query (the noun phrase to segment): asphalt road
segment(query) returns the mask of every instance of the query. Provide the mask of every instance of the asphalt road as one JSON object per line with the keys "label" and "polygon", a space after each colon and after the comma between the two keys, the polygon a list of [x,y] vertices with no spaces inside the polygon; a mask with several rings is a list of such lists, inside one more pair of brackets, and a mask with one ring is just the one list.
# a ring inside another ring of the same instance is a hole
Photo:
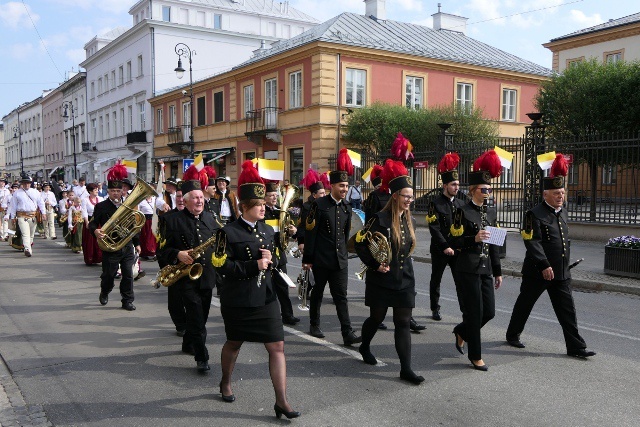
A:
{"label": "asphalt road", "polygon": [[[521,350],[504,345],[504,335],[521,280],[508,276],[496,296],[497,315],[483,330],[483,356],[490,369],[487,373],[472,370],[467,359],[456,352],[451,331],[460,318],[450,273],[445,271],[441,300],[443,321],[437,323],[428,318],[428,282],[431,264],[416,263],[418,280],[417,320],[428,325],[427,331],[413,335],[413,369],[427,378],[421,386],[408,385],[398,379],[399,365],[393,344],[392,320],[388,319],[389,331],[378,331],[371,349],[382,363],[371,367],[358,359],[357,348],[342,347],[339,325],[327,288],[321,326],[328,337],[322,341],[308,336],[308,314],[296,311],[303,320],[296,328],[285,328],[289,402],[304,415],[290,424],[309,426],[441,426],[574,426],[597,425],[636,426],[640,415],[639,298],[626,295],[574,292],[580,329],[589,346],[599,354],[589,361],[567,358],[561,331],[546,295],[542,295],[522,337],[528,348]],[[28,404],[43,406],[49,421],[56,426],[241,426],[289,424],[275,419],[273,411],[274,396],[269,379],[266,352],[261,344],[246,343],[241,350],[232,385],[238,401],[231,404],[222,402],[216,389],[220,378],[218,358],[225,337],[218,306],[212,307],[208,326],[212,371],[206,375],[197,374],[192,357],[182,354],[166,309],[166,289],[154,290],[148,282],[158,269],[156,263],[143,263],[149,275],[135,284],[137,311],[121,311],[117,293],[112,293],[110,304],[102,308],[98,302],[100,267],[85,267],[80,255],[75,255],[54,242],[37,240],[33,258],[28,259],[4,244],[0,246],[0,351]],[[363,303],[364,285],[352,273],[359,270],[359,261],[351,260],[350,307],[354,327],[359,328],[369,312]],[[288,268],[294,281],[299,271],[300,260],[293,260]]]}

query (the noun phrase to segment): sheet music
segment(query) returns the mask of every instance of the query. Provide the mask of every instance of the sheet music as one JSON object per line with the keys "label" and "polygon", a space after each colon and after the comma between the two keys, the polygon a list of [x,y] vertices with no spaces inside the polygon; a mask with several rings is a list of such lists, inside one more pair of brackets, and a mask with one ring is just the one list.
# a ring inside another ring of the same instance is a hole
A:
{"label": "sheet music", "polygon": [[499,246],[503,246],[507,233],[506,229],[499,228],[491,226],[487,226],[485,231],[489,231],[490,235],[488,239],[483,240],[483,242],[490,244]]}

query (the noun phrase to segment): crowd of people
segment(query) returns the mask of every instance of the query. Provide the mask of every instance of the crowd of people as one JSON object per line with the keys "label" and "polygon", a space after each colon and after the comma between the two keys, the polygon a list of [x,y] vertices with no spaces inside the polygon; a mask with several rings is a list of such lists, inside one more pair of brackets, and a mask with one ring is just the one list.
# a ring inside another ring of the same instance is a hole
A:
{"label": "crowd of people", "polygon": [[[143,193],[132,207],[144,216],[144,224],[116,245],[99,244],[114,237],[104,227],[127,200],[133,187],[123,165],[116,165],[108,172],[106,194],[98,184],[79,182],[75,188],[60,187],[58,196],[51,192],[51,184],[45,182],[39,192],[27,175],[9,188],[0,180],[0,203],[3,219],[2,238],[21,245],[26,256],[32,256],[32,241],[37,224],[42,222],[42,238],[57,239],[53,221],[57,214],[68,248],[83,255],[86,265],[101,264],[99,303],[105,306],[119,277],[122,309],[135,311],[133,281],[143,273],[138,259],[157,260],[160,268],[156,281],[168,285],[168,311],[178,336],[182,337],[182,351],[193,356],[199,373],[210,371],[206,324],[215,288],[219,298],[226,337],[220,356],[221,375],[220,394],[224,402],[233,402],[232,375],[243,342],[262,342],[269,355],[269,368],[275,396],[275,416],[299,417],[287,399],[283,324],[296,325],[301,321],[295,316],[289,294],[292,282],[287,273],[288,238],[295,239],[303,270],[312,272],[313,281],[309,297],[309,335],[319,339],[326,338],[320,327],[320,314],[326,284],[334,301],[344,346],[358,345],[364,363],[378,364],[370,346],[391,307],[396,351],[400,362],[400,379],[418,386],[425,378],[412,370],[411,332],[425,329],[411,317],[416,303],[416,280],[412,257],[416,244],[416,224],[410,208],[415,199],[411,177],[402,161],[390,159],[372,169],[369,179],[375,188],[364,201],[360,187],[348,186],[354,169],[345,148],[337,156],[336,170],[328,173],[328,182],[310,168],[300,185],[310,193],[308,199],[285,200],[289,184],[264,180],[253,161],[244,162],[235,193],[227,176],[218,177],[212,168],[191,166],[180,180],[167,178],[161,198]],[[467,356],[474,370],[489,370],[482,357],[481,328],[495,316],[495,292],[502,284],[500,256],[490,233],[498,228],[496,209],[487,205],[492,180],[501,174],[500,160],[492,149],[477,158],[469,175],[469,200],[459,198],[458,154],[448,152],[438,164],[443,189],[429,204],[427,220],[431,236],[432,273],[429,287],[431,318],[440,322],[440,283],[447,265],[453,274],[462,320],[453,330],[455,350]],[[563,208],[566,168],[559,154],[548,178],[543,179],[543,201],[526,213],[522,236],[527,250],[523,268],[523,280],[506,335],[508,345],[525,348],[520,337],[533,306],[546,289],[564,333],[568,355],[583,358],[594,356],[578,333],[575,309],[571,293],[567,217]],[[365,301],[370,313],[359,336],[351,323],[348,304],[349,252],[355,252],[364,265]],[[364,209],[364,226],[358,230],[352,230],[353,203]],[[157,227],[154,231],[154,217],[157,213]]]}

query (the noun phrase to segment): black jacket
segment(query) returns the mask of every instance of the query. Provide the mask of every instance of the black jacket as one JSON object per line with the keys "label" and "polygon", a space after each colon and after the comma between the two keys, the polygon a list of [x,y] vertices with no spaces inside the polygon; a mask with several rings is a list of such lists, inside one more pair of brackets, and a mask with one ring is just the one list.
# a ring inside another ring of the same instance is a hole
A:
{"label": "black jacket", "polygon": [[313,268],[327,268],[332,270],[348,268],[348,258],[347,245],[351,224],[352,209],[349,203],[343,200],[337,205],[330,194],[317,199],[313,202],[304,225],[306,229],[305,234],[305,247],[302,262],[306,264],[313,264]]}
{"label": "black jacket", "polygon": [[[174,210],[166,213],[159,218],[158,229],[158,261],[160,268],[179,263],[178,252],[192,249],[202,244],[213,236],[220,227],[209,212],[202,212],[197,220],[186,208],[181,211]],[[201,289],[212,289],[215,285],[215,270],[211,261],[213,250],[213,245],[205,251],[204,255],[193,261],[203,266],[203,275],[197,280]],[[174,286],[189,280],[188,276],[179,280]]]}
{"label": "black jacket", "polygon": [[[89,229],[91,233],[95,236],[95,230],[102,227],[113,215],[118,209],[112,201],[108,198],[97,204],[94,209],[94,213],[92,219],[89,223]],[[139,232],[131,238],[133,239],[128,243],[133,243],[134,246],[140,246]]]}
{"label": "black jacket", "polygon": [[[358,255],[362,261],[368,268],[365,278],[366,285],[374,285],[397,290],[415,286],[415,280],[411,252],[415,245],[411,238],[406,218],[403,217],[402,224],[402,239],[403,243],[399,249],[395,247],[391,230],[391,216],[390,212],[382,211],[375,214],[368,224],[360,233],[361,235],[368,231],[372,233],[379,232],[387,238],[392,250],[392,257],[389,265],[390,269],[386,274],[376,271],[380,265],[374,258],[369,249],[367,239],[361,240],[356,238],[355,248]],[[411,219],[415,228],[415,220],[411,217]]]}
{"label": "black jacket", "polygon": [[297,231],[295,237],[297,240],[298,244],[305,244],[305,227],[306,219],[308,215],[311,208],[311,202],[304,202],[301,210],[299,224],[298,222]]}
{"label": "black jacket", "polygon": [[430,250],[431,254],[444,255],[443,251],[451,246],[447,238],[449,234],[452,221],[453,215],[456,210],[464,205],[463,201],[457,198],[452,201],[441,192],[437,197],[434,198],[430,204],[427,216],[427,220],[431,236]]}
{"label": "black jacket", "polygon": [[[499,255],[499,247],[495,245],[484,244],[481,242],[475,242],[475,237],[481,228],[481,209],[470,201],[457,209],[454,218],[454,222],[459,221],[463,228],[463,232],[461,236],[448,235],[449,243],[451,247],[459,252],[458,258],[456,262],[456,271],[465,273],[501,276],[501,265]],[[487,208],[487,218],[486,225],[497,227],[497,211],[493,208]],[[483,260],[480,256],[483,251],[483,246],[485,254],[489,257]]]}
{"label": "black jacket", "polygon": [[529,220],[532,227],[533,235],[531,239],[524,238],[526,253],[521,273],[543,281],[541,272],[548,267],[552,267],[554,274],[554,280],[566,280],[571,278],[569,267],[570,261],[570,252],[568,235],[569,231],[567,223],[568,217],[564,208],[557,215],[553,208],[543,201],[525,214],[525,225]]}
{"label": "black jacket", "polygon": [[[275,250],[274,241],[275,234],[272,227],[267,225],[263,222],[258,222],[254,228],[242,219],[226,225],[218,231],[218,236],[215,253],[213,259],[221,263],[218,271],[222,276],[222,284],[219,289],[220,301],[224,307],[256,307],[263,306],[275,300],[276,296],[272,283],[272,276],[268,270],[264,272],[262,281],[258,284],[259,272],[257,260],[263,257],[259,249],[269,249],[273,254]],[[277,267],[277,258],[273,255],[271,269]]]}
{"label": "black jacket", "polygon": [[363,209],[365,214],[365,223],[368,223],[374,214],[382,210],[386,205],[391,196],[388,191],[384,192],[377,189],[371,192],[367,198],[363,205]]}

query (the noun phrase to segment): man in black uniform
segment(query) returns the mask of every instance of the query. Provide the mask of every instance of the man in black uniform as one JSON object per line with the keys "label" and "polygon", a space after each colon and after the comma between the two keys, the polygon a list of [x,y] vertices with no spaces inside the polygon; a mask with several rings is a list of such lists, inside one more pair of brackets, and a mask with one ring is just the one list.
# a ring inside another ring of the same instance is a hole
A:
{"label": "man in black uniform", "polygon": [[[287,265],[286,247],[280,247],[280,233],[284,232],[292,235],[297,232],[296,227],[292,225],[286,230],[279,230],[279,225],[280,209],[276,205],[278,197],[278,190],[277,183],[269,182],[266,185],[265,202],[265,211],[264,222],[274,228],[275,234],[276,255],[278,267],[284,274],[287,274],[286,263]],[[280,304],[282,320],[284,324],[293,325],[298,323],[300,319],[294,316],[292,304],[289,297],[289,288],[286,282],[280,276],[277,270],[272,269],[272,276],[276,294]]]}
{"label": "man in black uniform", "polygon": [[369,195],[363,205],[365,216],[365,224],[367,224],[374,214],[382,210],[386,205],[391,196],[388,189],[381,190],[382,179],[381,174],[383,167],[378,164],[374,165],[370,176],[372,185],[374,186],[374,190]]}
{"label": "man in black uniform", "polygon": [[[118,250],[113,252],[103,250],[101,282],[101,291],[99,297],[100,304],[104,306],[108,303],[108,296],[114,287],[114,281],[119,267],[121,270],[121,279],[119,288],[121,296],[122,308],[128,311],[132,311],[136,309],[134,305],[133,276],[134,250],[140,252],[139,234],[136,234],[125,246]],[[117,164],[109,170],[107,177],[108,183],[108,198],[95,206],[93,219],[89,224],[89,229],[99,240],[105,236],[101,228],[115,213],[122,204],[123,197],[122,193],[123,181],[127,175],[126,168],[122,164]]]}
{"label": "man in black uniform", "polygon": [[320,177],[316,171],[309,170],[303,181],[305,185],[311,194],[307,202],[304,201],[300,216],[299,228],[298,226],[295,238],[296,237],[298,244],[298,248],[301,253],[304,253],[305,233],[305,227],[306,219],[309,213],[313,201],[326,195],[323,183],[319,181]]}
{"label": "man in black uniform", "polygon": [[455,277],[455,267],[457,260],[457,253],[451,248],[447,238],[452,221],[453,213],[459,208],[463,206],[464,202],[456,197],[459,189],[459,176],[457,168],[459,161],[459,156],[455,153],[448,153],[443,157],[438,165],[438,169],[443,183],[442,192],[430,202],[427,219],[431,236],[430,250],[432,261],[432,271],[430,283],[430,305],[433,320],[440,321],[441,317],[439,301],[441,280],[447,265],[449,265],[453,276],[461,312],[462,312],[462,298],[460,294],[459,285]]}
{"label": "man in black uniform", "polygon": [[562,207],[565,199],[564,178],[567,170],[564,159],[557,157],[552,167],[551,176],[543,179],[543,201],[525,214],[525,226],[521,233],[527,250],[522,269],[523,278],[519,296],[516,301],[506,335],[507,343],[518,348],[526,347],[520,340],[520,335],[524,329],[527,320],[538,298],[546,290],[563,331],[568,355],[581,358],[595,356],[595,352],[586,350],[586,343],[578,332],[576,312],[571,290],[570,257],[570,249],[568,243],[568,215]]}
{"label": "man in black uniform", "polygon": [[212,296],[212,290],[215,283],[215,270],[211,261],[213,251],[212,245],[205,249],[200,257],[192,258],[190,252],[194,248],[202,245],[213,236],[220,227],[209,212],[204,211],[204,198],[200,181],[191,180],[182,182],[181,188],[185,205],[185,209],[161,216],[162,221],[159,225],[159,243],[158,260],[161,268],[180,263],[188,264],[199,263],[203,266],[203,273],[197,280],[191,280],[188,275],[180,279],[170,287],[175,287],[179,290],[186,312],[186,333],[183,338],[182,351],[190,354],[194,354],[198,371],[203,372],[210,370],[208,362],[209,356],[205,343],[207,334],[205,325],[208,317]]}
{"label": "man in black uniform", "polygon": [[[352,211],[350,205],[344,200],[348,189],[348,177],[345,155],[348,159],[347,149],[342,149],[337,159],[338,169],[345,169],[330,172],[331,193],[324,197],[316,199],[312,204],[309,214],[305,222],[305,245],[302,262],[303,269],[312,269],[315,281],[314,287],[310,301],[310,334],[315,337],[324,338],[324,334],[320,328],[320,310],[325,286],[329,281],[329,288],[335,304],[345,345],[350,345],[361,342],[361,338],[354,333],[349,316],[347,300],[348,270],[348,259],[347,244],[350,228]],[[348,166],[353,169],[349,159]]]}

